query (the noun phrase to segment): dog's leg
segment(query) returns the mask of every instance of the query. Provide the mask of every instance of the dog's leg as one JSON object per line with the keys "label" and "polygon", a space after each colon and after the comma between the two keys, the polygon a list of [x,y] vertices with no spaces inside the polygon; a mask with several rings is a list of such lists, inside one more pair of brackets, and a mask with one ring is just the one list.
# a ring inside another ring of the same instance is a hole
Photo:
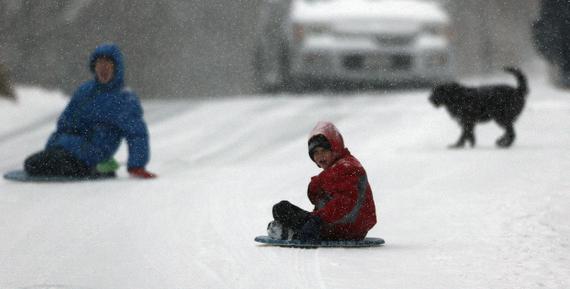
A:
{"label": "dog's leg", "polygon": [[474,129],[474,124],[470,123],[461,123],[462,131],[461,135],[456,143],[449,146],[451,148],[460,148],[464,147],[466,141],[469,141],[472,147],[475,145],[475,139],[473,131]]}
{"label": "dog's leg", "polygon": [[467,141],[470,143],[471,147],[474,147],[476,143],[474,132],[474,129],[475,125],[473,124],[469,124],[466,126],[467,132]]}
{"label": "dog's leg", "polygon": [[513,124],[507,124],[509,125],[504,125],[505,130],[505,134],[497,140],[496,144],[501,147],[506,148],[510,147],[514,141],[514,140],[516,136],[514,129]]}

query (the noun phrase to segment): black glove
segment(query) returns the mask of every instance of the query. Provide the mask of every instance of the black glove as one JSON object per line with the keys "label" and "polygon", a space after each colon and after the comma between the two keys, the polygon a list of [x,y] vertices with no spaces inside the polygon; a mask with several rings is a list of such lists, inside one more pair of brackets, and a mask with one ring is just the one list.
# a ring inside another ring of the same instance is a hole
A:
{"label": "black glove", "polygon": [[303,225],[298,233],[298,239],[302,241],[309,242],[316,242],[320,240],[320,232],[324,222],[318,217],[314,216],[312,216],[308,218],[308,219]]}

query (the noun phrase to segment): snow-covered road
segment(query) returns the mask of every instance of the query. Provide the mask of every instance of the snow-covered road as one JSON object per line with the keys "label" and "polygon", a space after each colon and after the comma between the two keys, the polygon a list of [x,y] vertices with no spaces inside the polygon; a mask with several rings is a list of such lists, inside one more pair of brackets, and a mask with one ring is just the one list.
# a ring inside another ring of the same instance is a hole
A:
{"label": "snow-covered road", "polygon": [[[48,184],[22,184],[0,180],[0,288],[13,289],[57,284],[74,288],[110,289],[179,288],[404,288],[408,289],[445,288],[479,289],[544,288],[570,288],[570,109],[570,92],[554,89],[537,74],[531,76],[529,102],[516,126],[518,137],[512,149],[497,149],[493,144],[503,131],[491,123],[477,127],[478,146],[474,149],[450,150],[445,147],[457,139],[460,130],[443,109],[437,110],[427,103],[428,90],[324,94],[303,96],[235,97],[168,102],[147,100],[144,105],[151,135],[152,160],[148,168],[161,176],[153,181],[130,180],[122,167],[119,180],[84,183]],[[365,165],[376,200],[380,223],[368,235],[385,238],[388,243],[382,248],[301,250],[260,246],[252,241],[256,235],[265,234],[273,203],[286,199],[310,209],[305,193],[309,177],[318,173],[318,168],[307,158],[306,135],[318,120],[332,120],[344,135],[347,146]],[[0,170],[20,168],[24,157],[42,147],[67,99],[57,93],[29,88],[19,88],[20,102],[16,105],[0,99]],[[507,74],[492,80],[514,82]],[[124,163],[126,154],[123,146],[117,158]]]}

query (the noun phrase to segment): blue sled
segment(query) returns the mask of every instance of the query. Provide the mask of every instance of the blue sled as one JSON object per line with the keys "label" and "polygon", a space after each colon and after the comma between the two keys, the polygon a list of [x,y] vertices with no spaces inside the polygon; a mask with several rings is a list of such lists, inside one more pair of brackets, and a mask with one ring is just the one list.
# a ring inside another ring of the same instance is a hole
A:
{"label": "blue sled", "polygon": [[309,248],[326,247],[346,247],[350,248],[367,247],[376,247],[381,246],[386,242],[380,238],[366,238],[362,240],[354,240],[332,241],[322,241],[314,243],[312,242],[306,242],[298,240],[286,240],[274,239],[267,236],[259,236],[255,238],[256,243],[257,242],[269,245],[285,247]]}
{"label": "blue sled", "polygon": [[10,171],[4,174],[4,178],[8,180],[20,182],[72,182],[85,181],[100,180],[114,178],[114,176],[108,175],[94,175],[82,177],[52,176],[32,176],[28,174],[22,170],[13,170],[15,171]]}

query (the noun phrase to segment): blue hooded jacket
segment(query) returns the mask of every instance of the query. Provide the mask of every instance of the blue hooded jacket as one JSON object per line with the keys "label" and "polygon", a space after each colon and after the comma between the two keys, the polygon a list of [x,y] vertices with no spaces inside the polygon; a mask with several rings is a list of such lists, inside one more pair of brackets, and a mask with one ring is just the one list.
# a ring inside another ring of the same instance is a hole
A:
{"label": "blue hooded jacket", "polygon": [[[97,47],[90,57],[89,66],[91,72],[95,75],[95,79],[83,83],[75,92],[66,108],[59,118],[56,132],[51,135],[46,145],[46,149],[59,147],[69,152],[89,166],[94,166],[103,161],[110,159],[118,150],[121,140],[125,137],[128,147],[128,168],[145,167],[149,160],[149,139],[147,127],[143,119],[143,111],[138,98],[133,92],[124,88],[124,66],[122,54],[118,46],[111,44],[106,44]],[[114,63],[114,78],[106,84],[99,83],[95,74],[95,61],[102,56],[111,59]]]}

